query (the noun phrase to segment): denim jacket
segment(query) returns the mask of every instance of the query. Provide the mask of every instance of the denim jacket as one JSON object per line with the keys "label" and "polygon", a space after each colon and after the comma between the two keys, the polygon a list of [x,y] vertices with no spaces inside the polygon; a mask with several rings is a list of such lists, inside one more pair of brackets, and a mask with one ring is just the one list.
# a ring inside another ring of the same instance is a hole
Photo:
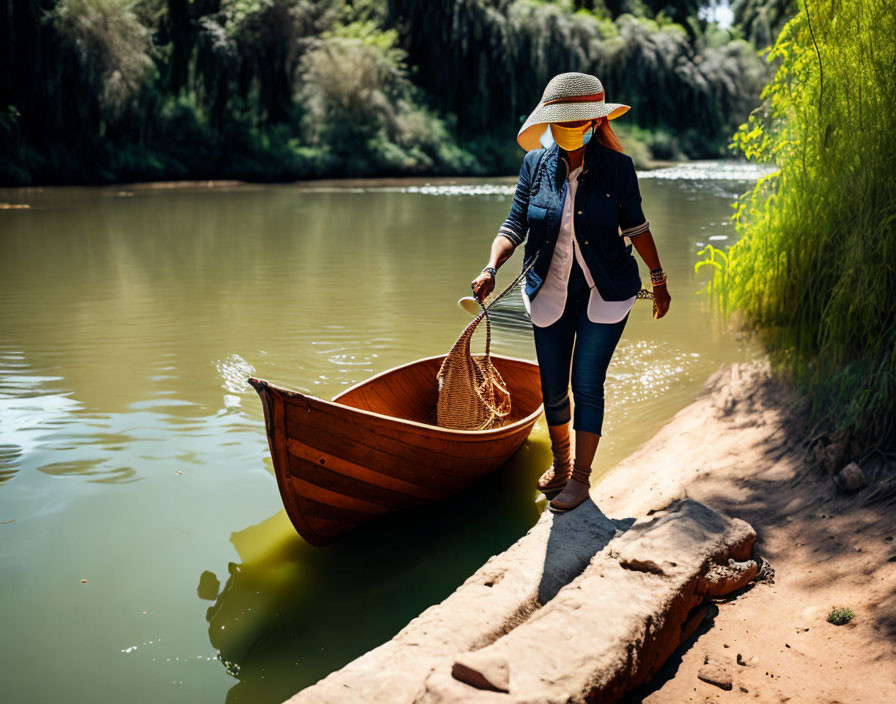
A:
{"label": "denim jacket", "polygon": [[[630,298],[642,288],[637,261],[631,253],[633,245],[625,243],[624,236],[633,237],[647,231],[649,227],[641,208],[641,199],[635,170],[631,157],[606,147],[592,138],[586,146],[574,204],[574,233],[586,264],[602,298],[615,301]],[[524,157],[510,212],[497,233],[513,241],[515,248],[525,240],[524,263],[528,263],[537,251],[538,259],[526,277],[525,291],[530,301],[535,299],[549,269],[560,226],[567,189],[568,162],[566,152],[555,143],[549,147],[530,151]]]}

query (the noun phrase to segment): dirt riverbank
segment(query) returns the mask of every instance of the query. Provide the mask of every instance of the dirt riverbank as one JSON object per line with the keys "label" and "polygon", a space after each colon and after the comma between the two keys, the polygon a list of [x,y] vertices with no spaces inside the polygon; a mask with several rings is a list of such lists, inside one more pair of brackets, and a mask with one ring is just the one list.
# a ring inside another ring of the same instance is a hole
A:
{"label": "dirt riverbank", "polygon": [[[749,523],[757,530],[759,551],[774,568],[774,583],[756,583],[736,598],[720,604],[713,622],[707,622],[666,664],[650,684],[629,700],[654,704],[726,701],[833,703],[896,701],[896,495],[886,467],[865,467],[869,485],[853,493],[844,492],[823,472],[804,463],[802,444],[808,430],[798,413],[791,411],[796,391],[769,374],[766,362],[728,366],[713,375],[696,401],[681,411],[646,444],[619,464],[592,491],[592,498],[605,513],[616,518],[641,515],[675,497],[687,496]],[[835,626],[825,620],[834,606],[850,607],[856,615],[847,625]],[[730,690],[701,680],[698,673],[712,667],[730,679]]]}

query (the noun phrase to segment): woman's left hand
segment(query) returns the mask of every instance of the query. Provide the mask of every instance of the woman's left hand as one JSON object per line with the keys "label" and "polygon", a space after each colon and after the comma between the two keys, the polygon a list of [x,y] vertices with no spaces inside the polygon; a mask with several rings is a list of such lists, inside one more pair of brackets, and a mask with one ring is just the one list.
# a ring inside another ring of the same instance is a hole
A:
{"label": "woman's left hand", "polygon": [[654,299],[654,318],[657,319],[661,318],[665,315],[669,308],[671,298],[668,292],[666,284],[665,283],[661,285],[653,287]]}

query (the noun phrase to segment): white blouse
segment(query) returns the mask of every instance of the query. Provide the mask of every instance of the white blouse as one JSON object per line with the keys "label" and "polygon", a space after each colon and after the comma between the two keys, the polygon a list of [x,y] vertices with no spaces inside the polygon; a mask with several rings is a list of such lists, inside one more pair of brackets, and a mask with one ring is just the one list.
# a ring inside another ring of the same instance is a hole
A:
{"label": "white blouse", "polygon": [[637,296],[620,301],[607,301],[601,297],[583,257],[573,232],[574,226],[573,209],[578,175],[583,167],[579,166],[569,174],[567,193],[565,197],[561,223],[549,270],[535,300],[530,302],[524,288],[521,289],[523,302],[533,324],[540,327],[545,327],[557,321],[561,316],[565,307],[567,297],[568,283],[574,254],[590,287],[590,292],[587,308],[588,320],[597,323],[614,323],[620,321],[630,310]]}

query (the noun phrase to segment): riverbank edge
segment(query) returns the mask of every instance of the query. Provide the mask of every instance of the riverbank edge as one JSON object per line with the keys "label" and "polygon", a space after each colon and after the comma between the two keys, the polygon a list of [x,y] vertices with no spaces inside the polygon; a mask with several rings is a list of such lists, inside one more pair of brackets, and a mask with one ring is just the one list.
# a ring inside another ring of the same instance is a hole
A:
{"label": "riverbank edge", "polygon": [[[313,190],[320,188],[380,187],[418,185],[423,182],[434,185],[449,185],[481,182],[488,179],[512,182],[517,179],[518,173],[483,175],[441,175],[435,174],[352,177],[326,177],[306,179],[268,180],[214,179],[183,179],[135,181],[116,181],[105,183],[75,183],[15,185],[0,185],[0,191],[31,191],[52,188],[98,188],[128,190],[150,190],[209,189],[272,186],[294,186],[303,190]],[[701,163],[701,160],[657,160],[638,167],[639,171],[651,171],[689,164]],[[732,159],[711,160],[743,163],[742,159]]]}
{"label": "riverbank edge", "polygon": [[[769,560],[775,573],[774,584],[757,584],[729,602],[670,657],[659,673],[630,699],[655,704],[702,701],[720,695],[719,685],[699,678],[708,663],[734,683],[724,696],[732,700],[809,702],[842,700],[846,695],[872,702],[896,699],[896,683],[887,680],[886,673],[896,667],[896,606],[890,597],[896,588],[896,554],[893,547],[896,518],[891,499],[870,488],[846,493],[804,461],[805,420],[795,411],[800,397],[794,387],[771,374],[767,359],[721,367],[709,377],[694,401],[678,413],[637,450],[615,466],[590,492],[595,505],[618,522],[650,513],[677,500],[692,498],[728,516],[745,520],[756,529],[758,552]],[[491,558],[450,597],[463,610],[464,588],[473,599],[468,610],[476,614],[475,586],[499,567],[506,569],[502,581],[515,580],[518,589],[532,588],[526,582],[552,575],[531,574],[532,566],[543,567],[551,513],[545,512],[535,526],[504,552]],[[354,671],[363,679],[364,665],[396,643],[401,634],[296,695],[291,701],[327,701],[319,687],[328,681],[334,685]],[[827,622],[828,611],[835,605],[850,606],[857,617],[840,628]],[[437,605],[423,612],[414,622],[436,614]],[[534,610],[527,609],[510,628],[527,620]],[[444,623],[432,622],[435,637]]]}

